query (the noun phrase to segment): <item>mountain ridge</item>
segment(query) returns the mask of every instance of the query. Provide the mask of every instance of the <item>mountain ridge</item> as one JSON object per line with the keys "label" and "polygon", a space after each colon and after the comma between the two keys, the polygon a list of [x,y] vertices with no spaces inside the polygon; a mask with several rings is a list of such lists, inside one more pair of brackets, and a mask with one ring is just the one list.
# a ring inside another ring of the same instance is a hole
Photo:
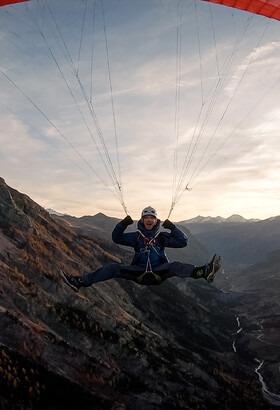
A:
{"label": "mountain ridge", "polygon": [[215,223],[219,224],[226,223],[248,223],[257,222],[261,220],[259,219],[253,218],[247,219],[242,216],[238,214],[232,214],[232,215],[227,218],[226,218],[219,216],[215,217],[209,216],[205,217],[200,215],[196,217],[186,220],[180,221],[181,224],[186,224],[199,223],[204,224],[211,223],[215,224]]}
{"label": "mountain ridge", "polygon": [[[79,218],[70,216],[69,215],[59,216],[54,215],[54,217],[65,223],[70,224],[78,234],[100,237],[108,240],[112,240],[112,230],[121,219],[110,217],[102,213],[91,216],[84,216]],[[202,265],[211,259],[212,256],[205,246],[199,243],[195,237],[191,233],[187,227],[179,224],[177,224],[178,228],[182,229],[189,238],[189,243],[187,248],[175,249],[177,248],[170,248],[166,249],[167,256],[171,261],[180,260],[183,262],[190,263],[198,265]],[[127,247],[122,247],[132,260],[134,252],[133,248]],[[137,230],[137,221],[133,221],[135,222],[127,228],[127,232],[131,232]]]}
{"label": "mountain ridge", "polygon": [[[238,214],[233,214],[227,218],[219,216],[214,217],[210,216],[205,216],[199,215],[193,218],[175,222],[175,223],[179,224],[196,223],[229,223],[227,222],[234,223],[238,223],[257,222],[263,220],[259,218],[253,218],[247,219],[242,216]],[[60,216],[65,217],[63,216],[80,219],[94,218],[99,219],[103,222],[104,217],[112,220],[120,220],[120,219],[113,217],[108,216],[101,212],[96,213],[98,214],[90,215],[85,215],[81,217],[77,217],[62,213],[56,211],[51,209],[46,209],[51,215]],[[269,219],[276,218],[278,216],[274,217],[266,218]]]}

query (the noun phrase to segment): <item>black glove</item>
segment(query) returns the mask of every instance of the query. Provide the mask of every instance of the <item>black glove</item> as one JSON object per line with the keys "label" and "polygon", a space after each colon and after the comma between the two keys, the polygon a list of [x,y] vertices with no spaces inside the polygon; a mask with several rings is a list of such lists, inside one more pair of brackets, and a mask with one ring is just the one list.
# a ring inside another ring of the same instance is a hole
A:
{"label": "black glove", "polygon": [[172,230],[174,227],[175,229],[175,226],[172,222],[167,219],[163,222],[163,225],[162,225],[164,228]]}
{"label": "black glove", "polygon": [[132,218],[128,215],[121,221],[125,226],[126,227],[130,225],[134,223],[133,222]]}

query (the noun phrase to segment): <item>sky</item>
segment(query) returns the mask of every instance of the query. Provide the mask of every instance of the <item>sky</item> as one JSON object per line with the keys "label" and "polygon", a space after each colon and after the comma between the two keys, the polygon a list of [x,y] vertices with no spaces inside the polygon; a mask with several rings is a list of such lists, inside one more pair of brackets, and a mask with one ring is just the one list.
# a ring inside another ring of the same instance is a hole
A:
{"label": "sky", "polygon": [[0,175],[8,185],[26,194],[45,208],[79,217],[100,212],[120,219],[128,213],[137,220],[143,208],[150,205],[157,209],[159,218],[180,221],[200,215],[228,217],[235,213],[247,218],[263,219],[279,215],[280,195],[279,162],[280,150],[280,22],[227,7],[196,0],[34,0],[0,8]]}

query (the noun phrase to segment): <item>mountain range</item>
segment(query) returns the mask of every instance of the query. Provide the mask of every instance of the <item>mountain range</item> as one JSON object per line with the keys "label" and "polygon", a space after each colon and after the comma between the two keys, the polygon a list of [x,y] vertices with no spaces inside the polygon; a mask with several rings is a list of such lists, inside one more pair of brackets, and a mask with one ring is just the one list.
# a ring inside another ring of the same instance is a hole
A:
{"label": "mountain range", "polygon": [[220,217],[211,219],[198,217],[193,219],[180,222],[181,225],[188,228],[198,241],[213,252],[217,251],[222,254],[225,260],[229,263],[235,266],[251,265],[262,261],[267,258],[269,253],[280,249],[279,235],[280,229],[280,215],[263,220],[247,220],[238,215],[234,215],[229,218],[221,220]]}
{"label": "mountain range", "polygon": [[183,221],[180,223],[189,224],[211,224],[209,223],[215,224],[230,223],[228,224],[237,223],[242,223],[255,222],[260,220],[258,219],[246,219],[240,215],[236,214],[234,214],[227,218],[224,218],[220,216],[214,217],[209,216],[205,217],[200,215],[194,218]]}
{"label": "mountain range", "polygon": [[[228,263],[213,286],[202,280],[169,280],[158,286],[145,287],[123,280],[113,280],[98,284],[75,293],[61,280],[60,269],[75,275],[95,269],[106,263],[130,263],[131,255],[126,248],[115,245],[110,238],[110,231],[118,220],[102,214],[77,218],[66,216],[52,215],[27,196],[10,187],[0,177],[0,409],[131,409],[135,410],[176,409],[271,409],[279,405],[279,273],[280,262],[279,252],[271,250],[270,257],[254,266],[247,266],[245,272],[238,269],[239,261],[233,266]],[[179,254],[170,254],[169,258],[178,257],[185,261],[206,261],[212,250],[200,242],[189,226],[178,224],[189,236],[189,246]]]}

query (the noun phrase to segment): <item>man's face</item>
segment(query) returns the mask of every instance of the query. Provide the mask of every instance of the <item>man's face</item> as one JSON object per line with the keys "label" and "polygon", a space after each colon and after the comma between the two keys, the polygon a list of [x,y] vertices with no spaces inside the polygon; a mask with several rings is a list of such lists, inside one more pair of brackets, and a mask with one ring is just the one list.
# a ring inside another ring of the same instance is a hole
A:
{"label": "man's face", "polygon": [[148,215],[143,217],[143,224],[145,228],[145,229],[150,230],[152,230],[157,223],[157,218],[151,215]]}

